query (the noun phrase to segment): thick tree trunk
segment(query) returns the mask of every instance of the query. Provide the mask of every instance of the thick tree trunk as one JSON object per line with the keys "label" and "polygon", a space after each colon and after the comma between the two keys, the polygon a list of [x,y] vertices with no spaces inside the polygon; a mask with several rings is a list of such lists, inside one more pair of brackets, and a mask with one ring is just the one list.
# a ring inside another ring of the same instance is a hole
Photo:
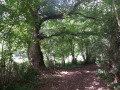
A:
{"label": "thick tree trunk", "polygon": [[29,51],[28,55],[29,53],[29,57],[31,60],[33,68],[38,71],[44,69],[45,67],[45,65],[43,59],[43,54],[42,54],[40,46],[39,41],[33,41],[31,44]]}
{"label": "thick tree trunk", "polygon": [[29,54],[28,58],[29,57],[32,63],[33,68],[38,71],[42,70],[46,67],[45,66],[43,59],[43,54],[40,47],[40,42],[37,38],[37,35],[39,35],[40,25],[41,24],[36,24],[35,29],[33,34],[34,36],[34,38],[30,45],[30,47],[28,51],[28,56]]}

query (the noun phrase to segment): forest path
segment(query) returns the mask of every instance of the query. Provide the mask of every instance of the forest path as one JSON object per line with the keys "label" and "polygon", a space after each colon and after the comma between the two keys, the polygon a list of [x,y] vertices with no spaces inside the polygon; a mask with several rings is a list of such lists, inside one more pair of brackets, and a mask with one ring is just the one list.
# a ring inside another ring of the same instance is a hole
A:
{"label": "forest path", "polygon": [[82,68],[80,68],[69,70],[59,70],[61,71],[57,74],[56,74],[52,76],[56,78],[52,80],[49,84],[44,87],[43,87],[40,89],[37,90],[109,90],[108,86],[102,81],[100,79],[97,75],[96,77],[96,73],[99,68],[99,67],[96,66],[96,65],[92,65],[90,66],[86,66]]}

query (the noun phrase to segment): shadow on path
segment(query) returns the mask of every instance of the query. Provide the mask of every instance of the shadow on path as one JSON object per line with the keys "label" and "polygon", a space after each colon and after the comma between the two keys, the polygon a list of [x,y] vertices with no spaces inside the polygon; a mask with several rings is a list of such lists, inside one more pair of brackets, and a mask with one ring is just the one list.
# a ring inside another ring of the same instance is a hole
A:
{"label": "shadow on path", "polygon": [[56,78],[51,82],[51,84],[41,89],[38,90],[109,90],[108,86],[102,81],[101,81],[99,77],[96,76],[97,69],[100,69],[97,66],[93,65],[91,66],[87,66],[83,68],[80,68],[71,70],[63,71],[65,70],[59,71],[61,72],[52,76]]}

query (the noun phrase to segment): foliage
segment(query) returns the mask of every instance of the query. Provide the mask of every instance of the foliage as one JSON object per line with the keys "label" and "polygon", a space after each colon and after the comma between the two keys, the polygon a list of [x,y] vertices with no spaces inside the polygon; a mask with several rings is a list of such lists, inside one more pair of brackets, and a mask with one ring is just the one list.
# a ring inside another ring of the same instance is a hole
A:
{"label": "foliage", "polygon": [[[79,62],[76,57],[81,56],[82,58],[81,60],[87,65],[92,63],[96,63],[101,66],[106,66],[99,71],[98,70],[98,74],[101,78],[106,79],[106,81],[110,83],[116,81],[116,75],[118,79],[114,87],[119,89],[120,65],[120,58],[119,56],[120,52],[119,47],[120,41],[120,37],[119,39],[120,33],[118,23],[113,7],[113,2],[109,0],[51,0],[10,0],[1,0],[0,3],[0,47],[1,45],[0,52],[0,77],[1,75],[0,83],[6,88],[9,83],[13,86],[16,82],[14,89],[17,90],[30,90],[31,82],[29,81],[35,81],[37,78],[37,72],[33,70],[34,67],[33,60],[30,56],[31,55],[30,51],[33,43],[33,41],[35,45],[37,43],[39,47],[39,51],[42,51],[40,55],[44,55],[44,61],[49,68],[61,67],[80,67]],[[13,57],[17,51],[22,51],[27,53],[25,55],[30,61],[20,64],[16,63]],[[120,7],[119,5],[120,1],[115,0],[116,11],[120,17]],[[72,56],[70,63],[73,63],[69,66],[66,62],[68,57]],[[18,78],[13,77],[14,73],[17,73]],[[19,79],[19,83],[17,83],[16,79]],[[37,48],[32,54],[36,53]],[[12,77],[14,82],[11,84]],[[71,62],[76,62],[76,66],[74,63]],[[39,58],[35,58],[36,61]],[[37,37],[42,37],[42,39]],[[12,86],[8,88],[13,88]],[[32,65],[32,69],[30,68]],[[25,85],[25,83],[29,83]],[[3,78],[6,77],[7,79]],[[21,87],[19,86],[24,85]]]}

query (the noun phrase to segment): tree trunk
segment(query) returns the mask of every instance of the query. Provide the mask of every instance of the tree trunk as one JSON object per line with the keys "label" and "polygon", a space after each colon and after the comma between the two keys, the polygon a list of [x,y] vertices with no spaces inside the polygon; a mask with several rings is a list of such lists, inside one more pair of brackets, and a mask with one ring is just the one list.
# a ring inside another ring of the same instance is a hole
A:
{"label": "tree trunk", "polygon": [[65,57],[63,52],[62,55],[62,66],[65,66]]}
{"label": "tree trunk", "polygon": [[45,65],[43,59],[43,54],[42,54],[40,46],[39,41],[33,41],[31,44],[29,51],[29,56],[31,60],[33,68],[36,70],[39,70],[37,71],[44,69],[45,67]]}
{"label": "tree trunk", "polygon": [[69,40],[71,53],[72,57],[72,63],[73,65],[77,65],[77,59],[75,57],[75,45],[74,40]]}
{"label": "tree trunk", "polygon": [[37,35],[39,35],[40,25],[36,24],[34,34],[33,32],[34,38],[32,42],[31,41],[30,47],[28,51],[28,56],[29,54],[28,58],[29,57],[32,63],[33,68],[38,71],[42,70],[46,67],[45,66],[43,59],[43,54],[40,47],[40,42],[41,41],[37,40]]}
{"label": "tree trunk", "polygon": [[72,55],[72,63],[73,65],[77,65],[77,60],[74,55],[74,52]]}
{"label": "tree trunk", "polygon": [[[119,54],[120,56],[120,50],[119,41],[120,41],[119,37],[120,25],[120,20],[117,10],[115,3],[115,0],[111,0],[113,1],[113,9],[115,13],[116,18],[118,25],[118,27],[119,29],[114,30],[115,33],[116,31],[116,33],[113,38],[113,42],[112,43],[114,47],[111,48],[115,51],[113,52],[115,52],[113,57],[114,57],[115,60],[113,60],[115,63],[116,64],[120,63],[120,59]],[[115,75],[115,79],[114,77],[115,80],[113,81],[116,83],[120,82],[120,69],[117,68],[118,70]]]}
{"label": "tree trunk", "polygon": [[86,49],[85,56],[83,55],[84,60],[84,64],[90,64],[91,62],[91,54],[89,52],[87,46]]}
{"label": "tree trunk", "polygon": [[120,31],[120,21],[118,13],[116,9],[115,0],[113,0],[113,9],[115,13],[117,21],[119,28]]}

